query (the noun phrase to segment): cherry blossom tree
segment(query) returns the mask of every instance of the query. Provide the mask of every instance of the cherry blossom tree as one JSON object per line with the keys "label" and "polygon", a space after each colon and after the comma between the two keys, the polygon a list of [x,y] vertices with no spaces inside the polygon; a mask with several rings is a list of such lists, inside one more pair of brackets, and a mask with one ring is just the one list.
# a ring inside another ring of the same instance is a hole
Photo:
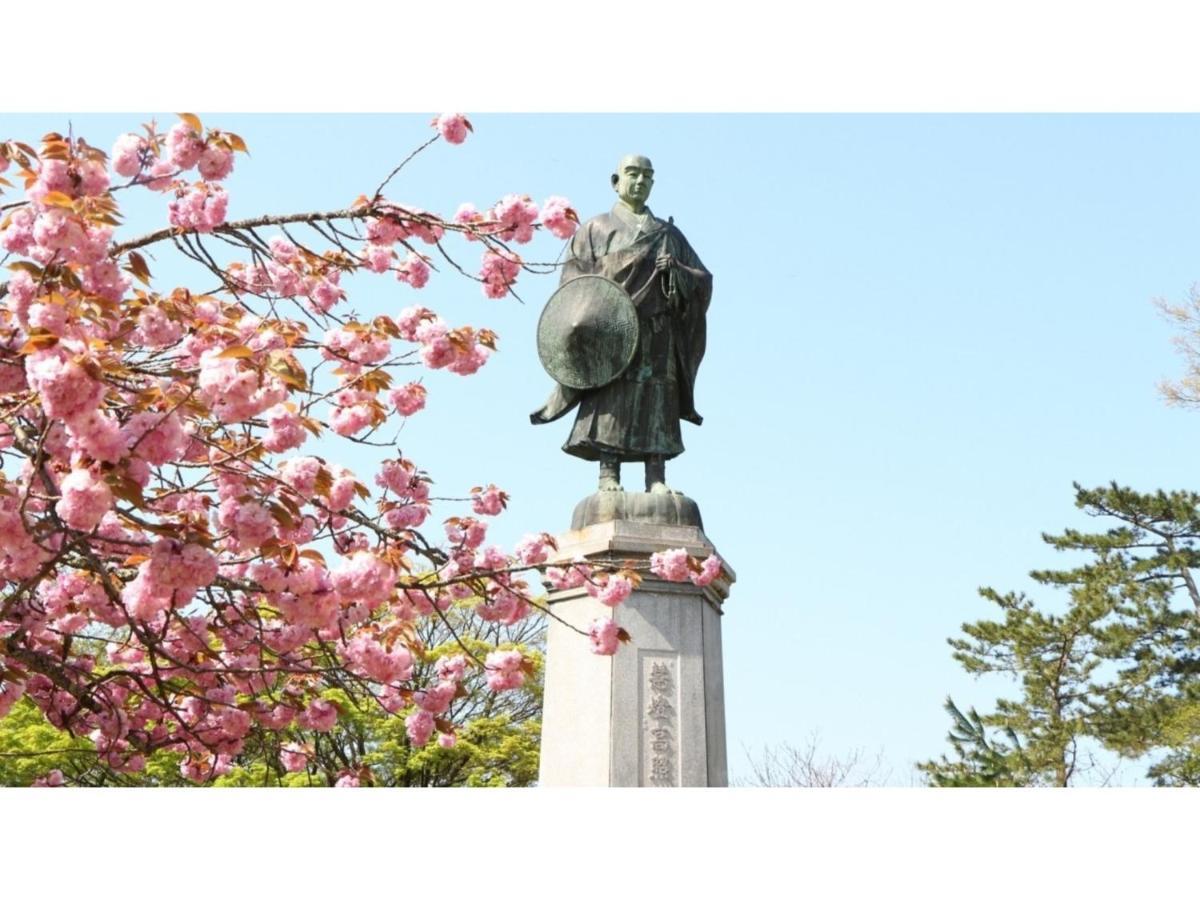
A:
{"label": "cherry blossom tree", "polygon": [[[293,729],[251,731],[228,772],[210,782],[215,786],[266,786],[301,787],[357,784],[376,786],[526,786],[537,780],[541,721],[546,617],[537,613],[509,625],[476,617],[469,601],[459,602],[446,610],[446,624],[438,617],[422,617],[412,622],[418,640],[430,650],[414,665],[413,680],[420,683],[435,679],[441,658],[462,654],[460,643],[482,656],[498,645],[518,649],[533,671],[519,688],[497,693],[486,686],[487,670],[469,667],[462,682],[463,696],[456,697],[444,716],[453,727],[453,740],[443,733],[419,746],[411,740],[405,719],[340,688],[326,688],[321,696],[339,706],[339,719],[330,731],[299,734]],[[99,759],[90,741],[53,727],[29,698],[22,698],[0,722],[0,786],[24,786],[58,781],[87,786],[190,786],[178,769],[184,753],[165,748],[147,754],[143,770],[116,772]]]}
{"label": "cherry blossom tree", "polygon": [[[228,772],[248,742],[279,747],[279,764],[289,772],[304,768],[313,739],[362,706],[403,721],[410,743],[452,745],[463,717],[451,714],[473,676],[496,692],[518,690],[533,670],[520,650],[502,643],[485,649],[462,641],[446,611],[465,604],[479,620],[511,625],[542,609],[540,585],[582,586],[610,607],[627,599],[647,566],[548,565],[556,548],[549,534],[530,534],[510,551],[487,542],[488,519],[503,512],[508,496],[495,485],[474,488],[440,530],[431,528],[430,475],[378,433],[389,418],[417,416],[431,398],[423,381],[399,374],[412,365],[469,377],[497,351],[497,334],[445,319],[418,302],[393,315],[359,319],[343,282],[359,271],[397,280],[401,291],[419,290],[441,272],[476,280],[485,298],[510,297],[519,278],[555,268],[526,261],[518,250],[542,233],[569,239],[579,222],[567,199],[507,195],[484,211],[465,203],[446,217],[393,200],[389,188],[411,159],[436,144],[461,144],[472,128],[459,113],[435,118],[432,136],[370,191],[343,208],[229,220],[226,182],[247,147],[242,138],[185,114],[163,133],[154,122],[118,138],[108,155],[75,135],[46,134],[39,148],[11,139],[0,144],[0,170],[23,184],[23,197],[0,204],[0,252],[8,273],[0,291],[0,717],[25,695],[55,728],[89,741],[101,762],[117,772],[138,772],[157,749],[179,753],[183,777],[205,784]],[[166,224],[133,238],[122,235],[119,199],[125,190],[162,193]],[[150,272],[146,250],[174,250],[195,263],[205,282],[165,287]],[[708,583],[721,567],[671,550],[650,562],[652,577]],[[355,472],[334,460],[349,443],[391,452],[373,471]],[[599,653],[613,653],[626,636],[611,619],[600,619],[580,635]],[[447,647],[426,646],[419,625],[433,618],[448,627]]]}

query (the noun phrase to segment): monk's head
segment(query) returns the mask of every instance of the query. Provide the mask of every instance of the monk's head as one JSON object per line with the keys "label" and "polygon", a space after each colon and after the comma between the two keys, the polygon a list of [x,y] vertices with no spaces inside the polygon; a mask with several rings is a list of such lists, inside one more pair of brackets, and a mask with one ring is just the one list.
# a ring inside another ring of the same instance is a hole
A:
{"label": "monk's head", "polygon": [[653,183],[653,167],[651,161],[645,156],[631,154],[622,158],[618,165],[617,171],[610,176],[613,187],[622,201],[636,212],[642,212],[649,196]]}

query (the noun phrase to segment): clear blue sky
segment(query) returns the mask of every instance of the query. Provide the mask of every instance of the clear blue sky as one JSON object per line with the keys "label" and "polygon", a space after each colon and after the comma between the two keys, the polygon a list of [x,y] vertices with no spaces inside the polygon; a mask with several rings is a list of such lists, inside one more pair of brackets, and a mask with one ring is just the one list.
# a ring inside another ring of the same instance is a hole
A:
{"label": "clear blue sky", "polygon": [[[696,388],[704,427],[683,426],[687,453],[668,467],[669,480],[700,503],[710,538],[739,575],[723,621],[731,775],[746,772],[742,747],[802,740],[817,729],[826,752],[882,749],[895,782],[908,783],[910,763],[944,751],[944,695],[985,707],[1004,682],[971,680],[951,661],[945,641],[964,621],[990,614],[975,588],[1035,589],[1026,572],[1062,561],[1040,543],[1039,533],[1081,523],[1070,484],[1117,480],[1140,489],[1192,487],[1199,415],[1164,407],[1154,385],[1182,369],[1151,298],[1182,299],[1199,275],[1200,117],[1148,115],[488,115],[472,115],[476,130],[464,145],[431,147],[394,182],[393,199],[449,214],[465,199],[483,207],[508,192],[567,195],[585,218],[612,205],[608,176],[621,154],[641,151],[656,165],[653,211],[674,217],[715,277],[708,352]],[[526,531],[566,529],[574,503],[594,488],[594,467],[559,452],[571,421],[533,428],[526,418],[551,387],[534,354],[533,327],[556,278],[523,278],[524,303],[486,301],[475,285],[444,272],[420,295],[389,279],[358,278],[351,298],[363,313],[394,312],[420,299],[451,321],[493,327],[502,351],[473,378],[428,372],[431,405],[402,432],[403,451],[432,472],[439,494],[461,496],[473,485],[494,482],[513,494],[509,509],[490,535],[509,546]],[[205,115],[205,122],[240,133],[251,147],[228,183],[231,216],[343,206],[374,187],[428,133],[428,116]],[[79,115],[74,130],[104,149],[142,117]],[[67,116],[2,115],[0,137],[36,138],[66,127]],[[125,208],[133,233],[165,222],[165,199],[143,194]],[[163,289],[176,270],[163,260],[152,266]],[[533,257],[554,258],[559,244],[541,238]],[[474,266],[478,251],[471,245],[459,257]]]}

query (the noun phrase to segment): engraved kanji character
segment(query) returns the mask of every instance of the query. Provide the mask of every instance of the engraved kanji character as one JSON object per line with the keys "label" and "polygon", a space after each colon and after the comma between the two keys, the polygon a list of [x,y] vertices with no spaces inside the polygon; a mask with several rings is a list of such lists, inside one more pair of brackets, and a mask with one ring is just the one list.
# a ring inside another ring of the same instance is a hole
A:
{"label": "engraved kanji character", "polygon": [[663,663],[654,663],[652,667],[649,679],[652,691],[659,693],[665,693],[671,688],[671,672],[669,667]]}
{"label": "engraved kanji character", "polygon": [[670,784],[674,781],[671,770],[671,760],[665,756],[658,755],[652,758],[651,767],[651,779],[654,781]]}
{"label": "engraved kanji character", "polygon": [[648,712],[648,717],[655,720],[668,720],[674,717],[674,709],[665,697],[661,695],[655,695],[651,701]]}
{"label": "engraved kanji character", "polygon": [[650,730],[652,750],[657,753],[664,752],[668,752],[671,748],[671,742],[672,734],[670,729],[660,727]]}

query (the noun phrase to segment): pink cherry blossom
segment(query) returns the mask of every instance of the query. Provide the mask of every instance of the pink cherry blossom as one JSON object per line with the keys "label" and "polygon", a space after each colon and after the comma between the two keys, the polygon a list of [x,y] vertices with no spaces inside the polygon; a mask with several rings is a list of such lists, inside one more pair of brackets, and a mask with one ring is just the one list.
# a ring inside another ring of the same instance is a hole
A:
{"label": "pink cherry blossom", "polygon": [[139,176],[139,181],[143,181],[148,189],[160,192],[164,192],[172,188],[174,183],[172,177],[177,171],[177,167],[166,159],[160,159],[151,165],[147,175]]}
{"label": "pink cherry blossom", "polygon": [[145,307],[139,314],[138,319],[137,337],[141,345],[154,348],[167,346],[178,341],[182,334],[182,328],[180,324],[171,320],[161,306],[153,305]]}
{"label": "pink cherry blossom", "polygon": [[386,217],[369,218],[366,227],[367,240],[372,247],[387,248],[406,235],[403,228],[397,221]]}
{"label": "pink cherry blossom", "polygon": [[485,523],[470,517],[449,521],[445,529],[448,540],[453,544],[457,544],[468,550],[474,550],[481,546],[486,537],[487,527]]}
{"label": "pink cherry blossom", "polygon": [[400,240],[411,238],[417,238],[428,244],[436,244],[444,234],[444,227],[438,223],[438,218],[421,209],[393,204],[386,204],[386,215],[367,219],[367,238],[370,243],[382,246],[389,246]]}
{"label": "pink cherry blossom", "polygon": [[475,342],[475,337],[472,335],[459,346],[455,348],[457,352],[447,367],[453,373],[464,376],[472,374],[485,364],[490,355],[490,351],[485,347]]}
{"label": "pink cherry blossom", "polygon": [[485,489],[472,492],[472,509],[476,514],[493,516],[498,515],[504,510],[508,495],[494,485],[490,485]]}
{"label": "pink cherry blossom", "polygon": [[322,277],[311,277],[303,280],[303,292],[310,302],[310,308],[322,313],[326,313],[345,297],[345,292],[339,285],[339,273],[335,269]]}
{"label": "pink cherry blossom", "polygon": [[434,730],[434,715],[425,710],[416,710],[405,719],[406,732],[413,745],[422,746],[427,743]]}
{"label": "pink cherry blossom", "polygon": [[149,580],[157,587],[180,591],[188,596],[201,587],[211,584],[218,574],[218,564],[215,554],[198,544],[184,544],[177,540],[164,538],[155,542],[145,572]]}
{"label": "pink cherry blossom", "polygon": [[105,260],[97,263],[88,265],[83,269],[82,281],[83,289],[114,303],[121,302],[131,283],[131,279],[121,273],[116,264],[110,260]]}
{"label": "pink cherry blossom", "polygon": [[229,527],[240,549],[251,549],[259,547],[275,536],[275,521],[269,509],[260,503],[227,500],[222,502],[220,509],[220,520],[222,525]]}
{"label": "pink cherry blossom", "polygon": [[355,330],[338,328],[327,331],[322,342],[322,356],[327,359],[338,360],[347,371],[355,373],[361,370],[361,366],[382,362],[391,355],[391,344],[386,336],[361,329]]}
{"label": "pink cherry blossom", "polygon": [[401,458],[397,460],[385,460],[382,464],[380,470],[375,479],[376,484],[393,492],[399,497],[419,501],[427,499],[429,495],[428,479],[424,478],[411,460]]}
{"label": "pink cherry blossom", "polygon": [[[264,702],[256,713],[258,720],[267,728],[273,731],[280,731],[288,727],[296,717],[296,710],[290,706],[280,705],[272,707]],[[299,746],[292,744],[293,747]]]}
{"label": "pink cherry blossom", "polygon": [[375,639],[361,633],[346,644],[342,652],[342,657],[348,661],[350,670],[382,684],[391,684],[411,679],[413,670],[413,657],[405,647],[397,645],[389,650]]}
{"label": "pink cherry blossom", "polygon": [[429,712],[434,715],[444,714],[449,708],[456,694],[458,681],[444,680],[437,683],[427,690],[414,693],[414,700],[420,708]]}
{"label": "pink cherry blossom", "polygon": [[69,527],[82,531],[90,531],[97,526],[104,515],[113,506],[113,496],[105,481],[90,469],[78,469],[73,471],[63,479],[60,486],[61,498],[56,505],[55,510],[58,515]]}
{"label": "pink cherry blossom", "polygon": [[692,581],[695,585],[703,587],[711,583],[715,578],[719,576],[722,570],[722,560],[714,554],[706,558],[701,565],[701,571],[690,575]]}
{"label": "pink cherry blossom", "polygon": [[386,272],[391,266],[395,258],[395,252],[388,246],[368,243],[363,247],[362,256],[363,264],[372,271],[378,273]]}
{"label": "pink cherry blossom", "polygon": [[509,289],[515,282],[520,269],[520,260],[493,250],[489,250],[484,253],[479,277],[483,280],[483,289],[485,296],[496,300],[506,295]]}
{"label": "pink cherry blossom", "polygon": [[403,386],[392,390],[388,393],[388,401],[401,416],[410,416],[425,408],[427,390],[423,385],[417,382],[411,382]]}
{"label": "pink cherry blossom", "polygon": [[435,671],[439,679],[444,681],[459,682],[465,676],[469,663],[467,657],[461,654],[456,654],[439,658],[435,664]]}
{"label": "pink cherry blossom", "polygon": [[369,602],[382,602],[391,592],[395,582],[395,572],[386,562],[369,552],[357,552],[351,558],[348,565],[332,573],[333,583],[344,598]]}
{"label": "pink cherry blossom", "polygon": [[[530,614],[531,606],[523,595],[499,584],[494,584],[488,591],[488,598],[474,607],[474,614],[485,621],[511,625],[522,620]],[[504,576],[497,576],[498,580]]]}
{"label": "pink cherry blossom", "polygon": [[53,769],[44,776],[40,777],[33,782],[33,787],[62,787],[65,783],[65,777],[61,770],[57,769]]}
{"label": "pink cherry blossom", "polygon": [[84,196],[95,197],[104,194],[108,189],[110,181],[107,169],[101,161],[88,159],[79,163],[77,167],[77,173],[79,180],[79,190]]}
{"label": "pink cherry blossom", "polygon": [[350,506],[356,497],[359,484],[351,471],[335,464],[331,469],[332,479],[326,503],[327,508],[334,512],[338,512]]}
{"label": "pink cherry blossom", "polygon": [[338,716],[337,708],[327,700],[319,698],[312,701],[297,719],[301,726],[317,731],[326,732],[330,731],[336,723]]}
{"label": "pink cherry blossom", "polygon": [[198,384],[200,397],[208,402],[219,419],[224,422],[237,422],[250,418],[286,399],[287,389],[277,378],[263,373],[239,359],[222,357],[220,349],[214,348],[201,354]]}
{"label": "pink cherry blossom", "polygon": [[232,172],[234,160],[232,151],[215,145],[207,145],[199,156],[197,168],[200,174],[206,181],[215,181],[224,179]]}
{"label": "pink cherry blossom", "polygon": [[538,217],[538,207],[529,197],[510,194],[498,202],[492,210],[492,217],[498,224],[497,236],[500,240],[521,243],[528,243],[534,235],[534,226]]}
{"label": "pink cherry blossom", "polygon": [[460,144],[464,142],[471,127],[469,121],[460,113],[444,113],[434,120],[434,126],[448,143],[455,144]]}
{"label": "pink cherry blossom", "polygon": [[145,139],[135,134],[126,133],[120,136],[114,144],[111,154],[113,172],[123,177],[131,178],[137,175],[141,170],[148,149],[148,145]]}
{"label": "pink cherry blossom", "polygon": [[476,555],[474,561],[474,567],[481,570],[497,571],[508,568],[509,562],[507,555],[497,546],[493,545],[482,549]]}
{"label": "pink cherry blossom", "polygon": [[78,196],[72,176],[70,161],[51,158],[41,160],[37,170],[36,182],[26,191],[28,198],[40,204],[51,192],[62,193],[72,197]]}
{"label": "pink cherry blossom", "polygon": [[59,336],[65,335],[68,325],[68,312],[62,305],[46,303],[35,303],[28,309],[27,320],[31,327],[40,329]]}
{"label": "pink cherry blossom", "polygon": [[94,380],[86,370],[66,353],[57,348],[36,351],[26,358],[26,374],[30,387],[39,394],[46,415],[62,421],[69,422],[89,413],[98,407],[105,391],[103,384]]}
{"label": "pink cherry blossom", "polygon": [[631,594],[633,590],[633,582],[628,578],[619,574],[607,575],[603,585],[596,586],[591,583],[586,585],[589,594],[595,597],[602,603],[611,607],[617,606],[624,602]]}
{"label": "pink cherry blossom", "polygon": [[283,452],[300,446],[307,438],[309,433],[302,424],[301,417],[285,404],[277,404],[266,411],[265,416],[268,426],[268,432],[262,438],[263,447],[273,453]]}
{"label": "pink cherry blossom", "polygon": [[578,217],[567,199],[559,196],[551,196],[545,200],[542,206],[541,217],[542,224],[556,236],[563,239],[567,239],[573,236],[578,226]]}
{"label": "pink cherry blossom", "polygon": [[306,499],[313,499],[316,495],[316,486],[318,478],[324,469],[322,462],[315,457],[303,456],[291,458],[280,463],[277,471],[280,479],[302,497]]}
{"label": "pink cherry blossom", "polygon": [[181,459],[190,439],[184,429],[178,414],[147,411],[132,415],[122,430],[122,436],[130,450],[153,465],[161,465]]}
{"label": "pink cherry blossom", "polygon": [[37,212],[31,207],[22,207],[11,213],[6,226],[0,232],[0,245],[5,251],[25,255],[34,243],[33,227],[37,217]]}
{"label": "pink cherry blossom", "polygon": [[521,669],[524,659],[521,653],[515,650],[495,651],[488,654],[485,660],[487,671],[487,684],[490,689],[497,692],[519,688],[524,684],[525,674]]}
{"label": "pink cherry blossom", "polygon": [[537,565],[545,562],[549,557],[552,539],[547,533],[525,535],[518,543],[515,548],[514,553],[521,563],[525,565]]}
{"label": "pink cherry blossom", "polygon": [[397,279],[417,289],[423,288],[428,282],[430,275],[430,267],[424,258],[414,253],[410,252],[404,261],[397,268]]}
{"label": "pink cherry blossom", "polygon": [[592,652],[599,655],[614,655],[619,647],[619,627],[614,619],[607,617],[599,617],[589,625],[588,632],[591,643]]}
{"label": "pink cherry blossom", "polygon": [[429,367],[435,369],[447,366],[455,359],[459,352],[450,338],[448,325],[439,319],[421,321],[415,330],[415,338],[422,343],[421,359]]}
{"label": "pink cherry blossom", "polygon": [[[468,202],[460,204],[453,218],[454,222],[461,225],[479,226],[493,221],[490,212],[486,214],[480,213],[473,204]],[[465,230],[461,233],[469,241],[475,241],[480,240],[472,230]]]}
{"label": "pink cherry blossom", "polygon": [[8,681],[0,682],[0,718],[5,717],[16,703],[25,693],[25,688],[24,683]]}
{"label": "pink cherry blossom", "polygon": [[73,255],[76,262],[88,265],[93,267],[105,259],[111,250],[112,240],[114,232],[112,226],[99,226],[84,222],[83,231],[79,244],[73,248]]}
{"label": "pink cherry blossom", "polygon": [[172,127],[166,136],[166,146],[170,163],[177,169],[184,170],[190,169],[197,164],[205,148],[204,141],[196,131],[185,122],[181,121]]}
{"label": "pink cherry blossom", "polygon": [[177,192],[176,199],[168,204],[168,219],[171,224],[183,229],[192,230],[202,233],[210,232],[224,223],[228,204],[228,194],[220,186],[199,183],[186,190],[181,189]]}
{"label": "pink cherry blossom", "polygon": [[334,396],[335,405],[329,416],[329,427],[335,433],[344,436],[351,436],[372,425],[375,419],[375,409],[370,396],[364,392],[345,389]]}
{"label": "pink cherry blossom", "polygon": [[27,328],[27,317],[29,308],[38,292],[37,286],[28,272],[23,270],[16,270],[11,276],[8,283],[8,295],[4,301],[5,306],[11,311],[16,318],[20,327]]}
{"label": "pink cherry blossom", "polygon": [[395,320],[395,324],[403,339],[411,341],[419,340],[417,332],[424,322],[438,319],[433,312],[423,306],[410,306],[401,311]]}
{"label": "pink cherry blossom", "polygon": [[40,211],[33,223],[32,236],[35,243],[42,249],[56,253],[68,251],[84,241],[85,234],[82,224],[76,216],[59,208],[51,208]]}
{"label": "pink cherry blossom", "polygon": [[156,583],[149,573],[149,562],[139,565],[138,574],[132,581],[127,583],[121,593],[122,602],[131,617],[143,622],[148,622],[154,619],[161,613],[171,608],[175,599],[173,589]]}
{"label": "pink cherry blossom", "polygon": [[305,748],[296,742],[289,742],[281,746],[279,754],[280,761],[286,771],[292,773],[304,771],[308,763],[308,755]]}
{"label": "pink cherry blossom", "polygon": [[650,558],[650,572],[668,581],[681,582],[689,579],[688,555],[685,549],[680,548],[660,552],[652,554]]}
{"label": "pink cherry blossom", "polygon": [[565,568],[557,567],[550,567],[545,570],[545,574],[553,589],[557,591],[573,589],[583,586],[591,575],[591,566],[577,560],[571,565]]}

